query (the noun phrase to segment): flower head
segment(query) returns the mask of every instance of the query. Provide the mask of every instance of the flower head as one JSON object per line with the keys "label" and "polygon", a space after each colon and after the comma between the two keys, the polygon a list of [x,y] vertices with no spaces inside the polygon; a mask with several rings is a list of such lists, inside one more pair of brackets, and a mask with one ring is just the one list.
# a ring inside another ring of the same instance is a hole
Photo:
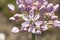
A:
{"label": "flower head", "polygon": [[[9,18],[11,20],[17,21],[21,23],[21,28],[20,29],[21,31],[27,31],[32,33],[35,33],[35,34],[41,34],[44,31],[48,30],[50,28],[47,26],[52,25],[56,27],[60,27],[60,23],[59,23],[60,21],[57,21],[58,20],[58,16],[55,15],[55,13],[58,9],[59,8],[59,4],[57,4],[54,6],[53,3],[50,3],[47,0],[16,0],[16,4],[17,4],[18,10],[20,11],[18,13],[20,12],[20,14],[15,14],[14,16],[11,17],[11,18]],[[15,8],[13,4],[8,4],[8,7],[11,11],[15,11]],[[19,32],[19,29],[17,27],[15,27],[12,29],[12,32],[17,33]],[[23,24],[22,21],[19,20],[23,20]],[[52,21],[51,23],[50,21]],[[22,17],[20,18],[20,17]],[[21,19],[21,18],[23,18]]]}

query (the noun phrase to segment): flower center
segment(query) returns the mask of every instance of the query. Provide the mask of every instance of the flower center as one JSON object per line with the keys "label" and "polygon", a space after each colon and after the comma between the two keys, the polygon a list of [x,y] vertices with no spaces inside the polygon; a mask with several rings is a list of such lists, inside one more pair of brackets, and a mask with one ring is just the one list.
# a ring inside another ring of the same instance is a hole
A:
{"label": "flower center", "polygon": [[34,23],[34,19],[30,19],[30,23],[33,24]]}

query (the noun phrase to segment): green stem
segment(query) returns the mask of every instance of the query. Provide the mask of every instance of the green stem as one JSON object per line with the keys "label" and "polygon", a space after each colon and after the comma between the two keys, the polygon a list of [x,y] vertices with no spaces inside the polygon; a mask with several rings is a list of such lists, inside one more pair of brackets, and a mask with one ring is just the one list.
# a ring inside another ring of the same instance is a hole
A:
{"label": "green stem", "polygon": [[35,40],[35,35],[36,34],[32,33],[32,40]]}

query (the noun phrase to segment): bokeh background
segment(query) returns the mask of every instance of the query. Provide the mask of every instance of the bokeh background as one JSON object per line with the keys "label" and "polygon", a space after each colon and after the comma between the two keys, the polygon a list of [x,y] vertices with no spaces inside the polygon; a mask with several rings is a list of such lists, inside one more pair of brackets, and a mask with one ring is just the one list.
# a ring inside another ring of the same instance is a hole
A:
{"label": "bokeh background", "polygon": [[[11,30],[12,27],[15,26],[15,23],[10,22],[8,19],[11,15],[12,16],[13,13],[10,13],[8,9],[7,4],[11,4],[10,3],[15,5],[16,6],[15,0],[0,0],[0,33],[5,33],[6,37],[6,40],[31,40],[31,33],[24,32],[20,32],[16,34],[12,33]],[[60,40],[60,29],[52,29],[44,32],[40,35],[36,35],[36,40]],[[53,3],[54,5],[58,3],[59,4],[60,4],[60,0],[48,0],[48,1]],[[56,13],[56,14],[59,18],[60,20],[60,7],[59,9]],[[18,23],[17,22],[17,24],[18,24]]]}

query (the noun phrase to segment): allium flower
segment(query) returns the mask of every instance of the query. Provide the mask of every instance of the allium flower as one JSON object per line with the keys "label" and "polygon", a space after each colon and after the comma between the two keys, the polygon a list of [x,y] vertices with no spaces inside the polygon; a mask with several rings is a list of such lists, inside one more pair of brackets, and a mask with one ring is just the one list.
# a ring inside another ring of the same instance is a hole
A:
{"label": "allium flower", "polygon": [[40,32],[41,34],[41,30],[47,30],[49,28],[45,26],[41,26],[43,23],[43,21],[38,20],[40,16],[39,13],[35,15],[34,16],[34,11],[30,11],[29,15],[27,15],[29,16],[25,15],[22,17],[25,22],[22,23],[22,25],[21,30],[30,32],[39,34]]}
{"label": "allium flower", "polygon": [[[23,23],[22,24],[22,28],[25,28],[31,25],[32,26],[34,27],[34,24],[37,26],[41,25],[43,22],[42,21],[38,21],[38,20],[40,16],[39,14],[35,15],[34,16],[34,12],[31,13],[27,16],[25,15],[22,17],[25,22]],[[38,22],[39,24],[37,24]],[[42,23],[40,23],[40,22],[41,22]]]}
{"label": "allium flower", "polygon": [[[60,21],[58,21],[58,16],[57,15],[55,15],[55,12],[58,10],[59,7],[59,4],[53,5],[53,3],[50,3],[47,0],[16,0],[16,4],[17,4],[18,10],[20,11],[18,13],[20,12],[20,14],[15,14],[14,16],[11,17],[11,18],[9,18],[10,20],[16,21],[16,22],[20,22],[21,23],[21,28],[20,31],[28,31],[28,32],[35,33],[35,34],[41,34],[43,31],[45,31],[49,29],[49,27],[48,27],[50,24],[53,25],[54,27],[60,27]],[[8,7],[11,11],[15,11],[15,8],[13,4],[8,4]],[[19,29],[17,27],[15,27],[12,29],[12,32],[17,33],[19,32]],[[23,24],[22,21],[19,20],[23,20]],[[20,17],[22,17],[20,18]],[[21,19],[21,18],[23,18]],[[18,30],[18,31],[17,30]],[[17,32],[16,31],[17,31]]]}

